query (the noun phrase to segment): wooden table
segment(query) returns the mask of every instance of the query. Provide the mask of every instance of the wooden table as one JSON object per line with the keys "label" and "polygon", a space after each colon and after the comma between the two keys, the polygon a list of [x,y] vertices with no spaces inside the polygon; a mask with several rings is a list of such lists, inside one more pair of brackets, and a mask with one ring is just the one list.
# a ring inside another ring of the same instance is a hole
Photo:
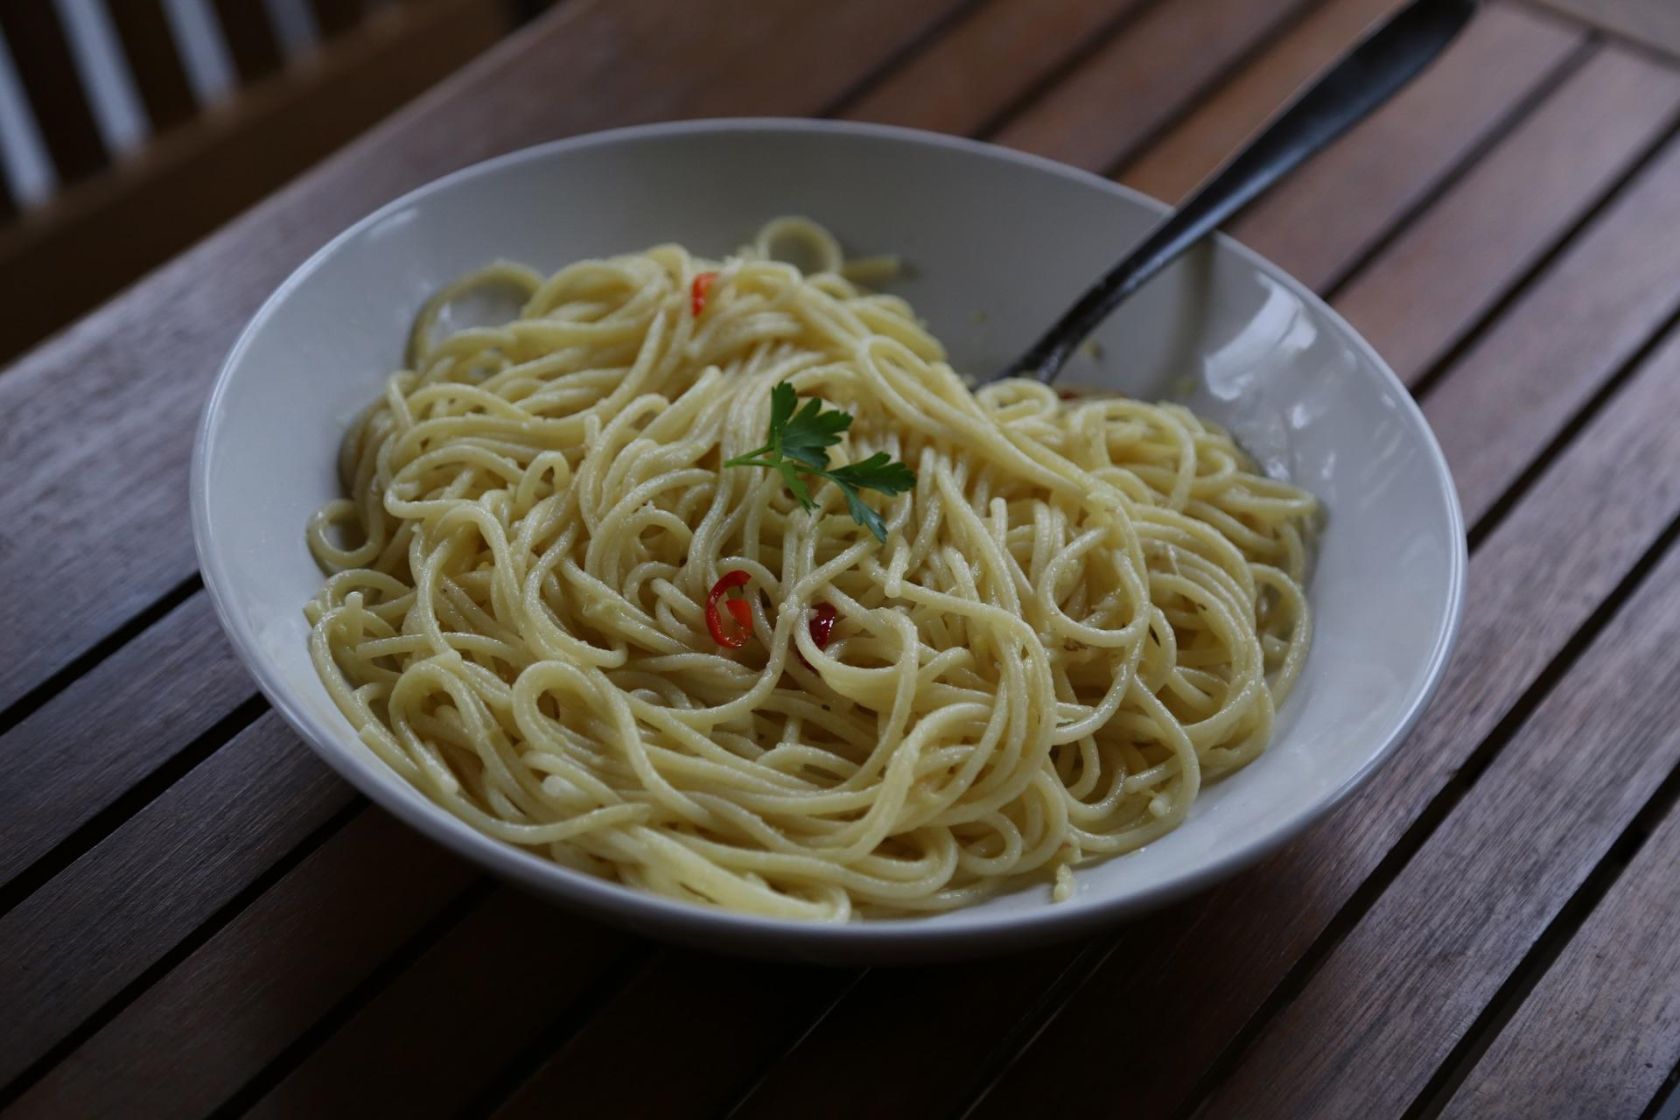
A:
{"label": "wooden table", "polygon": [[1358,797],[1274,858],[1187,902],[1094,940],[974,964],[860,971],[737,962],[653,945],[550,909],[482,876],[363,802],[270,713],[222,639],[198,580],[185,512],[192,428],[223,353],[266,292],[328,236],[393,195],[460,165],[539,140],[677,115],[830,114],[982,135],[1176,198],[1393,0],[688,0],[571,0],[355,145],[0,375],[0,1101],[19,1117],[232,1115],[923,1116],[1491,1117],[1672,1117],[1680,1068],[1680,142],[1680,65],[1515,0],[1492,4],[1427,79],[1237,222],[1233,232],[1325,293],[1414,387],[1450,458],[1472,529],[1469,607],[1451,676],[1416,732]]}

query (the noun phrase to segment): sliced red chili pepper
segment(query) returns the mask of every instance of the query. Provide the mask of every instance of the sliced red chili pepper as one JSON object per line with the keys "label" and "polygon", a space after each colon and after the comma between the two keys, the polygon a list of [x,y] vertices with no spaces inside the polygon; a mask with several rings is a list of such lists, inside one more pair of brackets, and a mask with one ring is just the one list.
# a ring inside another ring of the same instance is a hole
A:
{"label": "sliced red chili pepper", "polygon": [[824,602],[816,605],[814,616],[809,623],[809,631],[814,643],[820,651],[827,648],[837,616],[837,610],[832,604]]}
{"label": "sliced red chili pepper", "polygon": [[694,276],[691,287],[691,305],[693,316],[698,319],[704,311],[710,290],[718,278],[718,273],[714,271],[707,271]]}
{"label": "sliced red chili pepper", "polygon": [[[830,603],[819,603],[814,609],[814,613],[808,624],[808,628],[814,643],[819,650],[826,649],[831,637],[833,627],[837,618],[837,609]],[[796,646],[795,653],[806,668],[812,668],[809,661]]]}
{"label": "sliced red chili pepper", "polygon": [[[709,594],[705,612],[707,625],[713,639],[721,645],[732,649],[742,647],[751,631],[751,609],[746,600],[741,598],[723,599],[727,592],[745,585],[751,580],[750,574],[743,570],[732,570],[725,573],[714,585]],[[719,606],[720,599],[733,617],[737,625],[733,633],[726,628]]]}

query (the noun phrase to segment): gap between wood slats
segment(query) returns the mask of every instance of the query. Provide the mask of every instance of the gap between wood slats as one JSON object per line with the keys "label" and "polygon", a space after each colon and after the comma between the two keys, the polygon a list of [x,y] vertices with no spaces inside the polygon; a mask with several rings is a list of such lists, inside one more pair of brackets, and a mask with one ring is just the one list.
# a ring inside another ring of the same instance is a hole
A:
{"label": "gap between wood slats", "polygon": [[[1500,987],[1404,1114],[1406,1120],[1439,1115],[1493,1042],[1577,934],[1590,915],[1621,878],[1649,840],[1656,826],[1680,805],[1680,766],[1676,766],[1623,830]],[[1639,581],[1627,588],[1630,599],[1680,537],[1680,518],[1676,519],[1640,563]]]}
{"label": "gap between wood slats", "polygon": [[244,1114],[257,1099],[350,1018],[358,1008],[392,983],[470,914],[481,907],[496,886],[491,878],[480,876],[411,934],[370,973],[345,993],[330,1010],[265,1066],[262,1071],[211,1113],[211,1118],[232,1118]]}
{"label": "gap between wood slats", "polygon": [[1154,147],[1179,130],[1222,85],[1291,38],[1337,0],[1311,0],[1259,5],[1249,0],[1203,0],[1194,4],[1176,1],[1147,8],[1052,87],[993,123],[987,137],[993,142],[1096,171]]}
{"label": "gap between wood slats", "polygon": [[498,1075],[473,1097],[471,1104],[462,1110],[465,1115],[488,1116],[517,1089],[531,1071],[539,1067],[548,1055],[558,1050],[615,997],[652,965],[647,955],[626,956],[616,967],[599,977],[579,1000],[532,1037],[529,1043],[513,1056]]}
{"label": "gap between wood slats", "polygon": [[251,695],[169,757],[159,761],[147,774],[0,888],[0,916],[5,915],[134,815],[152,803],[179,780],[261,716],[269,707],[261,695]]}
{"label": "gap between wood slats", "polygon": [[0,1113],[13,1106],[20,1096],[64,1059],[91,1038],[125,1008],[190,957],[193,953],[277,884],[334,835],[338,833],[367,806],[365,800],[358,798],[335,814],[256,877],[180,941],[129,982],[8,1083],[0,1087]]}
{"label": "gap between wood slats", "polygon": [[[1555,67],[1509,114],[1475,145],[1463,160],[1411,204],[1392,226],[1377,237],[1354,259],[1344,264],[1325,286],[1321,294],[1325,302],[1333,304],[1352,282],[1376,264],[1405,230],[1450,193],[1492,152],[1508,140],[1521,125],[1540,109],[1554,91],[1582,69],[1601,47],[1601,39],[1589,36]],[[1588,218],[1584,215],[1581,220],[1558,236],[1553,248],[1554,253],[1570,240]],[[1511,299],[1522,286],[1524,280],[1520,277],[1506,297]],[[1527,275],[1538,275],[1547,256],[1530,269]],[[1437,375],[1448,366],[1443,362],[1433,366]],[[1423,391],[1421,384],[1413,386],[1414,396]],[[1496,317],[1490,314],[1483,322],[1491,322]]]}
{"label": "gap between wood slats", "polygon": [[1028,106],[1059,85],[1093,59],[1101,49],[1122,37],[1141,20],[1162,9],[1170,0],[1139,0],[1125,5],[1110,18],[1078,41],[1064,57],[975,124],[970,131],[978,138],[991,137]]}
{"label": "gap between wood slats", "polygon": [[81,677],[125,646],[203,588],[201,576],[196,572],[122,623],[98,642],[86,649],[63,667],[0,711],[0,736],[20,723]]}
{"label": "gap between wood slats", "polygon": [[[1679,121],[1672,118],[1662,135],[1616,176],[1600,202],[1562,224],[1509,287],[1494,295],[1473,322],[1436,353],[1428,355],[1428,368],[1411,382],[1411,390],[1420,400],[1431,394],[1438,379],[1481,343],[1489,324],[1497,324],[1509,309],[1523,299],[1536,280],[1545,275],[1582,232],[1592,224],[1626,187],[1659,158],[1672,140]],[[1347,276],[1336,295],[1344,298],[1362,282],[1362,271]],[[1357,309],[1349,309],[1349,314],[1357,320]],[[1389,250],[1398,239],[1389,237]]]}
{"label": "gap between wood slats", "polygon": [[1680,1063],[1677,1063],[1648,1107],[1642,1115],[1640,1120],[1680,1120]]}

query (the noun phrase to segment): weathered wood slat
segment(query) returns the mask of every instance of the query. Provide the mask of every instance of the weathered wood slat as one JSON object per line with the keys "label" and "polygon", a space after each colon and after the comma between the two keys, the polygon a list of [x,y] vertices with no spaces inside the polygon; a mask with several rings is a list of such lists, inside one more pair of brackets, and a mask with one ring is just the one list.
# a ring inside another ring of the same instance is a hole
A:
{"label": "weathered wood slat", "polygon": [[1139,9],[1147,0],[1056,0],[1030,5],[1011,0],[988,0],[944,33],[909,66],[900,67],[867,90],[839,114],[842,118],[900,125],[961,134],[974,134],[1081,48],[1087,39]]}
{"label": "weathered wood slat", "polygon": [[1666,0],[1535,0],[1540,3],[1617,34],[1625,36],[1680,60],[1680,10]]}
{"label": "weathered wood slat", "polygon": [[[1135,1100],[1143,1115],[1180,1108],[1206,1070],[1421,814],[1599,605],[1680,511],[1680,437],[1663,410],[1673,407],[1674,372],[1652,364],[1609,410],[1589,424],[1473,557],[1459,651],[1428,717],[1365,791],[1325,823],[1278,855],[1203,897],[1194,920],[1167,939],[1122,932],[1113,954],[988,1095],[979,1116],[1006,1116],[1095,1094],[1112,1071],[1104,1055],[1148,1054],[1147,1078],[1139,1066]],[[1156,1008],[1148,1019],[1115,1021],[1114,1007]],[[1139,968],[1137,961],[1203,961],[1202,968]],[[1513,382],[1532,371],[1494,368]]]}
{"label": "weathered wood slat", "polygon": [[1127,28],[1057,85],[1009,121],[992,137],[996,142],[1098,172],[1105,171],[1135,151],[1194,104],[1200,93],[1304,6],[1299,0],[1259,3],[1248,0],[1175,0],[1143,10]]}
{"label": "weathered wood slat", "polygon": [[5,821],[6,842],[0,848],[1,887],[215,725],[255,690],[221,634],[206,596],[200,593],[173,611],[0,738],[0,756],[7,760],[5,779],[0,780],[0,819]]}
{"label": "weathered wood slat", "polygon": [[0,1085],[6,1084],[166,953],[300,841],[353,801],[352,793],[272,715],[247,729],[0,920],[0,1005],[9,1009],[0,1019]]}
{"label": "weathered wood slat", "polygon": [[23,1095],[8,1112],[18,1117],[109,1116],[169,1118],[205,1114],[226,1099],[331,1008],[335,1001],[386,961],[395,947],[443,909],[477,878],[473,871],[382,811],[364,811],[120,1012]]}
{"label": "weathered wood slat", "polygon": [[[1210,1119],[1349,1115],[1360,1109],[1398,1114],[1422,1092],[1432,1074],[1555,915],[1680,759],[1680,695],[1672,686],[1680,671],[1680,553],[1672,550],[1561,683],[1549,694],[1403,870],[1263,1034],[1203,1113]],[[1680,414],[1680,335],[1675,335],[1603,418],[1607,426],[1625,431]],[[1627,459],[1607,484],[1680,507],[1680,435],[1669,430],[1638,440],[1649,459]],[[1597,430],[1587,440],[1600,448],[1614,436]],[[1575,1025],[1558,1019],[1551,1029],[1567,1034]],[[1535,1110],[1525,1097],[1527,1115],[1571,1115]],[[1582,1115],[1609,1116],[1596,1106]]]}
{"label": "weathered wood slat", "polygon": [[[754,1074],[788,1047],[820,1007],[846,988],[853,976],[848,970],[750,963],[679,952],[665,954],[586,1024],[588,1028],[545,1063],[495,1115],[506,1119],[551,1117],[561,1113],[582,1116],[718,1116]],[[621,1050],[631,1038],[648,1048],[652,1076],[627,1081],[622,1075]],[[841,1085],[831,1082],[831,1091],[812,1092],[793,1115],[816,1116],[829,1100],[839,1105],[848,1096]],[[848,1107],[847,1115],[867,1115],[866,1111]],[[702,988],[694,987],[692,977],[702,978]]]}
{"label": "weathered wood slat", "polygon": [[1424,201],[1502,127],[1530,94],[1550,87],[1561,64],[1572,58],[1586,38],[1579,30],[1508,4],[1490,5],[1422,78],[1407,88],[1356,131],[1291,175],[1287,187],[1264,196],[1228,227],[1228,231],[1318,290],[1331,286],[1378,243],[1396,219]]}
{"label": "weathered wood slat", "polygon": [[[1463,185],[1403,234],[1384,256],[1382,274],[1356,277],[1338,297],[1337,305],[1355,326],[1384,338],[1384,355],[1406,380],[1414,380],[1452,347],[1500,296],[1509,277],[1535,262],[1675,121],[1680,102],[1680,73],[1616,48],[1595,56],[1527,121],[1470,173]],[[1457,255],[1457,267],[1443,272],[1416,264],[1450,251]],[[1427,334],[1409,328],[1423,320],[1450,325],[1452,329]]]}
{"label": "weathered wood slat", "polygon": [[[1680,812],[1670,811],[1495,1039],[1442,1113],[1450,1120],[1514,1120],[1527,1116],[1588,1116],[1634,1120],[1642,1115],[1680,1059],[1680,916],[1680,894],[1674,879],[1680,864]],[[1672,558],[1650,581],[1653,590],[1671,590],[1677,578]],[[1661,725],[1643,731],[1673,737]],[[1655,656],[1672,657],[1672,648]]]}
{"label": "weathered wood slat", "polygon": [[[442,1117],[461,1115],[492,1075],[578,1001],[591,984],[637,944],[619,931],[573,919],[550,905],[503,887],[395,980],[392,985],[264,1097],[246,1116],[284,1118],[360,1112],[367,1116]],[[657,1046],[658,1020],[679,1027],[692,1039],[694,1019],[669,1006],[639,1029],[643,1044]],[[568,1100],[569,1115],[596,1114]],[[622,1084],[624,1068],[613,1063]]]}
{"label": "weathered wood slat", "polygon": [[[1680,224],[1680,147],[1669,148],[1631,184],[1531,290],[1465,356],[1458,369],[1431,392],[1426,409],[1454,473],[1467,517],[1473,524],[1494,504],[1510,476],[1533,458],[1559,428],[1680,306],[1680,258],[1650,248]],[[1415,271],[1396,274],[1396,284],[1413,288]]]}
{"label": "weathered wood slat", "polygon": [[1262,59],[1240,71],[1202,102],[1172,136],[1124,169],[1120,179],[1127,184],[1168,201],[1176,201],[1219,166],[1291,96],[1294,91],[1345,51],[1364,31],[1398,5],[1400,0],[1333,0],[1309,12],[1274,44]]}
{"label": "weathered wood slat", "polygon": [[955,0],[877,0],[810,6],[764,0],[728,5],[710,17],[695,5],[678,21],[656,0],[572,2],[331,162],[155,274],[145,283],[0,375],[0,455],[9,479],[0,499],[0,586],[24,586],[30,572],[55,571],[55,595],[0,598],[0,627],[17,653],[0,663],[0,710],[191,573],[194,563],[186,522],[186,473],[194,424],[215,371],[240,326],[284,274],[329,236],[389,197],[454,168],[507,149],[580,131],[665,117],[818,112],[952,6]]}
{"label": "weathered wood slat", "polygon": [[[1088,965],[1093,945],[1058,946],[975,965],[876,970],[824,1018],[785,1059],[769,1070],[734,1114],[743,1120],[793,1115],[907,1117],[954,1114],[955,1106],[974,1097],[989,1076],[1015,1053]],[[882,1046],[883,1023],[915,1024],[911,1030],[929,1044]],[[823,1081],[829,1070],[849,1069],[845,1093],[813,1098],[810,1087]],[[1152,927],[1183,911],[1177,907],[1147,920]]]}

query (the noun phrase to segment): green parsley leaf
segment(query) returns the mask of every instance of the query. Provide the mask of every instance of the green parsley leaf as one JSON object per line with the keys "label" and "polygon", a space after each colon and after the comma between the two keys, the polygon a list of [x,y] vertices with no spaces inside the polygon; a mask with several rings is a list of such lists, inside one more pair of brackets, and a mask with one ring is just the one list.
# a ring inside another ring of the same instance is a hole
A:
{"label": "green parsley leaf", "polygon": [[724,466],[755,466],[777,471],[801,507],[809,510],[816,507],[802,475],[812,475],[829,480],[842,489],[851,516],[884,543],[887,529],[880,515],[861,500],[860,490],[873,490],[890,496],[913,489],[916,477],[906,464],[893,460],[886,452],[877,452],[866,459],[829,470],[827,449],[837,444],[854,419],[839,408],[826,410],[820,398],[809,398],[801,408],[792,385],[782,381],[772,389],[770,425],[765,446],[724,462]]}

